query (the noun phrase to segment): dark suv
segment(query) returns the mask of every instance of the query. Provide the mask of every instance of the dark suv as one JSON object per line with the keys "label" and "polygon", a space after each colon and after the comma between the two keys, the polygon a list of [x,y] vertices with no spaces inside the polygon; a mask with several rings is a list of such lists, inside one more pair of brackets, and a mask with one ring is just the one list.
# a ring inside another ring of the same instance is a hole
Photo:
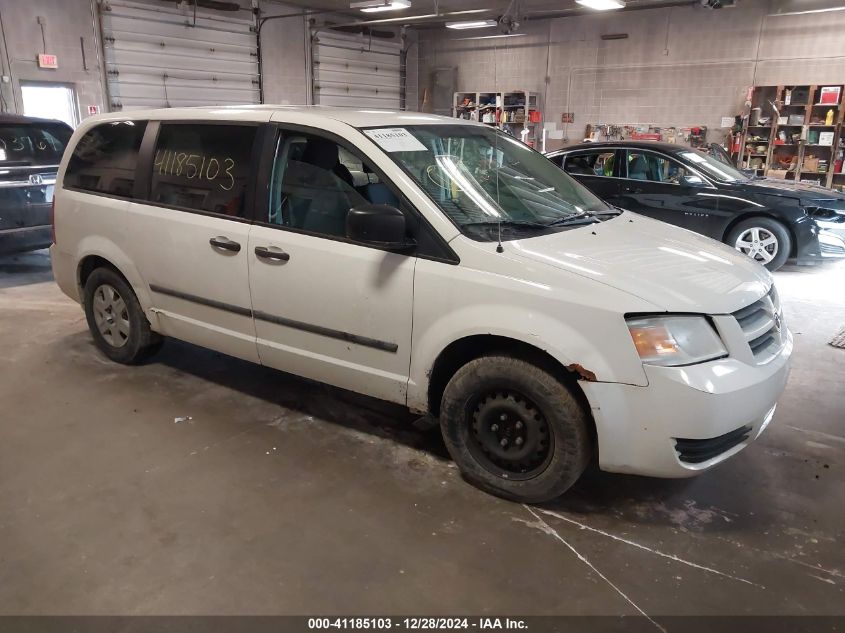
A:
{"label": "dark suv", "polygon": [[771,270],[779,269],[791,256],[800,264],[814,263],[824,257],[845,257],[845,195],[822,187],[789,181],[751,177],[703,152],[685,146],[656,142],[618,141],[580,144],[549,153],[547,157],[609,204],[674,224],[722,241],[752,257]]}
{"label": "dark suv", "polygon": [[72,129],[63,122],[0,113],[0,255],[48,247],[52,240],[50,215],[56,174],[65,146],[72,134]]}

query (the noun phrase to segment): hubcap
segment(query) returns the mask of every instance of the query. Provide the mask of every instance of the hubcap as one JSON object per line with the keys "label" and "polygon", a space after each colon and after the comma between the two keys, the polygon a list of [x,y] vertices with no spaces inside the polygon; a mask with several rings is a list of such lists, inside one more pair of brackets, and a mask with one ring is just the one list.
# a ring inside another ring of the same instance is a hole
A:
{"label": "hubcap", "polygon": [[490,393],[476,401],[470,412],[469,448],[479,463],[489,471],[504,478],[515,480],[529,479],[539,474],[549,465],[553,451],[553,438],[548,423],[538,408],[523,395],[510,391],[498,391]]}
{"label": "hubcap", "polygon": [[130,331],[130,324],[126,304],[115,288],[108,284],[102,284],[94,291],[93,306],[94,320],[99,332],[107,343],[114,347],[119,348],[125,345],[128,339]]}
{"label": "hubcap", "polygon": [[752,227],[742,232],[738,237],[735,243],[735,248],[740,251],[758,261],[765,264],[770,262],[777,256],[779,245],[776,236],[766,229],[759,227]]}

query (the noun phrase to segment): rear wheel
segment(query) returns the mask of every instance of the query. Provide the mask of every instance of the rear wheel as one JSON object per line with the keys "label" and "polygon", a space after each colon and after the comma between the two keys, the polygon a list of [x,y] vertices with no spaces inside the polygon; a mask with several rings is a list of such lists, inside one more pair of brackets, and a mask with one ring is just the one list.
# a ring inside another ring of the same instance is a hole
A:
{"label": "rear wheel", "polygon": [[537,503],[558,497],[574,484],[588,464],[592,452],[587,415],[570,390],[553,375],[525,361],[507,356],[486,356],[472,361],[457,371],[445,389],[441,406],[441,427],[447,448],[467,480],[486,491],[515,501]]}
{"label": "rear wheel", "polygon": [[771,271],[776,270],[783,266],[790,254],[792,246],[792,241],[788,230],[783,224],[770,218],[756,217],[741,222],[732,229],[727,238],[727,243],[762,264]]}
{"label": "rear wheel", "polygon": [[123,364],[136,364],[147,358],[158,350],[162,343],[161,337],[152,331],[134,292],[127,282],[113,270],[106,268],[97,268],[89,275],[84,288],[84,308],[89,329],[98,348],[110,359]]}

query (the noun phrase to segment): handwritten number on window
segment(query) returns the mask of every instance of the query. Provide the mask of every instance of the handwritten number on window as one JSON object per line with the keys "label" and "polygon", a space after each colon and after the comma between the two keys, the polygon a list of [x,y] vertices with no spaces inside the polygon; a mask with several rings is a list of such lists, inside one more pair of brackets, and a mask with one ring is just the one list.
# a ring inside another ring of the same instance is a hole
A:
{"label": "handwritten number on window", "polygon": [[201,154],[188,154],[171,150],[157,150],[154,160],[154,170],[161,176],[178,176],[192,180],[196,179],[210,181],[226,191],[232,190],[237,182],[233,172],[237,163],[230,157],[224,157],[218,158]]}

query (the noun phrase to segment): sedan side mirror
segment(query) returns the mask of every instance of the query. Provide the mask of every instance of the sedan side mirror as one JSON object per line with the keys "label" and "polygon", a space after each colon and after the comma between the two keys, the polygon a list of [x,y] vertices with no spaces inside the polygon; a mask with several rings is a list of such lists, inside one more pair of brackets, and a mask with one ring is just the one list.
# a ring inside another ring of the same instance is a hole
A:
{"label": "sedan side mirror", "polygon": [[384,204],[365,204],[351,208],[347,214],[346,221],[346,237],[356,243],[383,248],[387,250],[402,250],[414,246],[413,242],[406,239],[406,220],[404,214],[398,209],[392,206]]}
{"label": "sedan side mirror", "polygon": [[681,184],[688,186],[697,187],[705,186],[706,184],[704,180],[698,175],[689,174],[681,177]]}

